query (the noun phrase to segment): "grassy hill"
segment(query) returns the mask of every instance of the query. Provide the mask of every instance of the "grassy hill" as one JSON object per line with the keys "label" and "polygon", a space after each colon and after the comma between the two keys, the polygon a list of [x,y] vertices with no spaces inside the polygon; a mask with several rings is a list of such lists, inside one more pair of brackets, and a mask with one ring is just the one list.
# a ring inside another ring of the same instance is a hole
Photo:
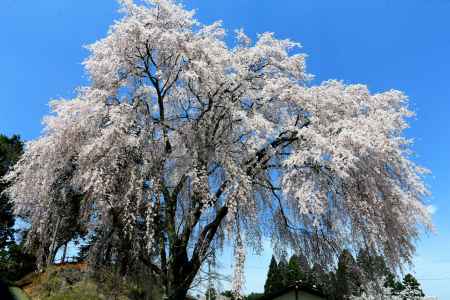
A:
{"label": "grassy hill", "polygon": [[33,300],[105,300],[109,299],[120,300],[147,300],[160,299],[157,291],[148,289],[151,285],[141,283],[133,279],[120,276],[116,273],[111,271],[103,271],[93,276],[88,271],[84,263],[76,263],[52,266],[42,273],[33,273],[26,276],[15,284],[24,291]]}

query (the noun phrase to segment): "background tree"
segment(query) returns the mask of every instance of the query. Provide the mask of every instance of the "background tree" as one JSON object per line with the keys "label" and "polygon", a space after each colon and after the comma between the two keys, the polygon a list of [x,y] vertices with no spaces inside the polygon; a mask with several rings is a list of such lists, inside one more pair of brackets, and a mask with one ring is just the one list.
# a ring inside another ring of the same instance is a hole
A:
{"label": "background tree", "polygon": [[283,277],[278,267],[278,264],[274,256],[272,256],[270,263],[266,280],[264,287],[264,293],[267,295],[279,290],[284,287],[283,281],[282,279]]}
{"label": "background tree", "polygon": [[233,291],[229,290],[225,290],[227,291],[224,291],[220,294],[231,299],[234,299],[234,295]]}
{"label": "background tree", "polygon": [[292,283],[296,281],[300,280],[303,274],[301,269],[300,268],[299,260],[297,255],[292,255],[289,260],[288,264],[288,268],[287,279],[288,283]]}
{"label": "background tree", "polygon": [[251,293],[244,298],[246,300],[257,300],[263,297],[265,295],[262,293]]}
{"label": "background tree", "polygon": [[386,277],[384,285],[384,287],[389,289],[393,295],[399,295],[404,289],[402,282],[398,281],[396,276],[393,273],[389,272]]}
{"label": "background tree", "polygon": [[330,266],[343,248],[359,249],[361,240],[384,253],[392,266],[411,260],[419,223],[430,227],[429,214],[421,200],[428,194],[421,177],[424,172],[409,159],[409,141],[402,136],[407,125],[406,119],[411,116],[405,95],[398,91],[371,94],[364,85],[349,85],[333,80],[312,87],[305,66],[305,55],[298,52],[298,43],[276,39],[272,33],[262,33],[254,43],[242,30],[236,32],[236,43],[231,47],[226,44],[220,21],[210,25],[199,24],[192,13],[170,0],[147,0],[141,5],[124,0],[120,3],[125,16],[113,25],[107,36],[89,47],[91,54],[84,64],[91,81],[89,87],[80,88],[76,99],[51,102],[53,114],[45,119],[46,128],[43,136],[29,144],[21,160],[7,179],[15,182],[8,190],[15,202],[15,212],[32,220],[27,244],[39,246],[39,263],[42,267],[51,262],[59,237],[76,233],[64,226],[69,202],[77,208],[79,227],[97,231],[96,241],[90,250],[90,266],[116,264],[125,272],[143,264],[161,276],[168,299],[183,299],[212,248],[220,249],[226,240],[233,242],[235,261],[233,289],[238,294],[243,285],[245,255],[248,248],[260,249],[265,234],[279,251],[289,248],[306,254],[311,261]]}
{"label": "background tree", "polygon": [[216,290],[212,287],[210,288],[208,288],[205,293],[205,299],[208,300],[216,300],[217,296],[217,294]]}
{"label": "background tree", "polygon": [[311,270],[309,274],[310,274],[308,280],[308,285],[325,293],[329,287],[330,283],[329,282],[329,278],[323,267],[320,264],[316,263]]}
{"label": "background tree", "polygon": [[417,300],[423,298],[425,295],[420,287],[420,284],[415,277],[411,274],[407,274],[404,278],[402,283],[403,287],[403,289],[400,293],[402,300]]}
{"label": "background tree", "polygon": [[339,257],[338,264],[336,272],[336,282],[335,280],[336,288],[335,286],[336,298],[339,300],[347,299],[353,295],[359,295],[361,291],[361,273],[357,265],[355,260],[352,255],[348,250],[344,250]]}
{"label": "background tree", "polygon": [[[383,286],[380,291],[380,286],[382,285],[382,281],[377,283],[378,282],[373,282],[368,284],[364,292],[359,296],[353,296],[349,299],[354,300],[376,300],[380,299],[393,300],[417,300],[424,299],[424,292],[420,289],[420,285],[417,281],[411,274],[407,274],[403,279],[403,283],[399,282],[392,278],[391,277],[393,288],[390,287],[391,284]],[[388,283],[391,280],[387,280]]]}
{"label": "background tree", "polygon": [[278,275],[280,284],[280,288],[282,288],[288,286],[290,282],[289,281],[289,274],[290,270],[288,264],[287,257],[284,255],[282,255],[278,263]]}
{"label": "background tree", "polygon": [[372,281],[373,282],[381,278],[386,277],[389,272],[389,269],[386,264],[384,257],[376,254],[370,253],[368,249],[362,249],[358,252],[357,259],[357,264],[364,277],[366,282]]}
{"label": "background tree", "polygon": [[[13,214],[13,205],[9,197],[2,192],[6,189],[8,183],[4,181],[0,181],[0,249],[4,250],[5,249],[14,242],[14,235],[15,231],[13,227],[15,222],[15,218]],[[0,134],[0,178],[4,176],[9,170],[19,159],[23,152],[23,143],[18,135],[14,135],[10,138]]]}
{"label": "background tree", "polygon": [[[0,279],[8,281],[13,281],[17,280],[29,272],[34,271],[34,257],[24,252],[22,245],[18,239],[19,232],[14,229],[15,221],[15,217],[13,213],[13,204],[10,198],[2,192],[7,188],[9,183],[5,181],[0,181]],[[23,152],[23,143],[18,135],[14,135],[10,138],[4,135],[0,135],[0,178],[4,176],[7,172],[19,159]]]}

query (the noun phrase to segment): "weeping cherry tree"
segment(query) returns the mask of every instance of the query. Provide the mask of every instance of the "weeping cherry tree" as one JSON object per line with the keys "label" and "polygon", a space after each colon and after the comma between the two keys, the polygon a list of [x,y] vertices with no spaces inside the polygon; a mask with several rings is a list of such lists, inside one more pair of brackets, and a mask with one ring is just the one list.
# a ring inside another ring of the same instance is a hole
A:
{"label": "weeping cherry tree", "polygon": [[299,52],[299,43],[275,38],[274,33],[262,33],[253,41],[241,30],[236,31],[233,46],[227,45],[221,21],[205,26],[194,18],[194,14],[172,0],[148,0],[138,3],[123,0],[120,4],[124,17],[112,25],[106,37],[89,46],[90,54],[83,64],[91,80],[90,86],[79,88],[76,99],[51,101],[52,114],[44,118],[45,129],[41,137],[29,143],[21,160],[5,178],[12,183],[7,193],[15,200],[15,213],[31,223],[27,243],[38,251],[41,268],[51,262],[63,237],[73,237],[79,232],[96,233],[88,256],[91,267],[113,263],[126,273],[135,266],[144,265],[159,276],[169,299],[183,299],[205,260],[215,251],[229,244],[235,251],[233,290],[238,294],[244,283],[243,267],[247,251],[262,251],[264,240],[269,240],[276,251],[293,250],[324,266],[332,265],[341,250],[366,248],[375,253],[385,255],[393,268],[411,260],[420,229],[432,227],[423,200],[428,193],[422,178],[425,171],[410,160],[410,141],[402,134],[411,115],[405,94],[395,90],[373,94],[363,85],[347,85],[334,79],[315,86],[305,68],[305,55]]}

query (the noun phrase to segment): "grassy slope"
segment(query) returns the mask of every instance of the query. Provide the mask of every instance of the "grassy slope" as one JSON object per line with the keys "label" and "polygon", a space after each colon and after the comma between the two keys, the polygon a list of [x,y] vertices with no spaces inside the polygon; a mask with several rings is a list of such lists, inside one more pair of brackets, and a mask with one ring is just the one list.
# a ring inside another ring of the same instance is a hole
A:
{"label": "grassy slope", "polygon": [[30,299],[26,293],[21,289],[17,287],[10,287],[9,289],[15,300],[30,300]]}

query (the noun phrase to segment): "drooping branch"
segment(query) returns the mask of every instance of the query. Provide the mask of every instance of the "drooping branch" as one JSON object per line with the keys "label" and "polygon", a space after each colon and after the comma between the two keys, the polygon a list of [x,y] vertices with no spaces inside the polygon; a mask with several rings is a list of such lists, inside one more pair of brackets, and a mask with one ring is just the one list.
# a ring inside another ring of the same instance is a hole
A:
{"label": "drooping branch", "polygon": [[200,267],[203,261],[206,252],[208,251],[210,244],[214,237],[221,223],[229,211],[227,206],[222,206],[217,212],[214,220],[203,228],[195,246],[190,263],[191,267],[191,271],[196,273],[196,272]]}

